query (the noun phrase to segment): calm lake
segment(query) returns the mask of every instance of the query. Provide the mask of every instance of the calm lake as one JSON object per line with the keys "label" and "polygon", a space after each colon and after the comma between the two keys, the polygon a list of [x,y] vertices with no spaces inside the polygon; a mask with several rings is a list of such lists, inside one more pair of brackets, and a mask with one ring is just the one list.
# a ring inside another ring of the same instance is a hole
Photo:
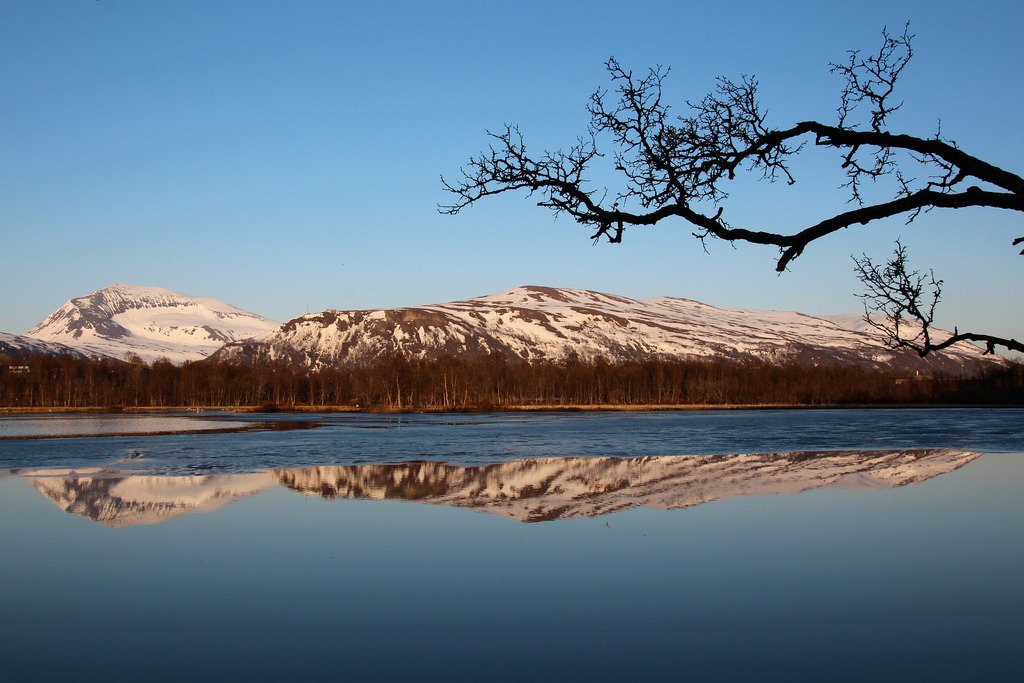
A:
{"label": "calm lake", "polygon": [[342,679],[523,680],[1024,680],[1024,409],[946,409],[942,410],[800,410],[619,413],[380,415],[236,415],[0,417],[0,658],[4,680],[164,680],[293,679],[311,675]]}

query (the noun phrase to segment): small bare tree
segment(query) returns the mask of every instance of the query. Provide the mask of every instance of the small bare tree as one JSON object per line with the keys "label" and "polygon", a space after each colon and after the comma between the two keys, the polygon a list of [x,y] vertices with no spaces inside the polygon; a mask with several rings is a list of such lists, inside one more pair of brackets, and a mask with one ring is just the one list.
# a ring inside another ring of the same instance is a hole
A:
{"label": "small bare tree", "polygon": [[994,353],[996,345],[1001,345],[1012,351],[1024,352],[1024,345],[1014,339],[1006,339],[986,334],[968,332],[962,333],[955,327],[952,335],[937,333],[933,326],[936,307],[941,300],[943,281],[935,278],[934,272],[930,270],[926,274],[910,269],[907,248],[897,239],[892,258],[883,265],[877,265],[866,255],[854,258],[856,273],[867,290],[861,296],[865,306],[865,321],[885,335],[892,345],[912,349],[922,357],[934,351],[939,351],[962,341],[981,343],[985,345],[985,353]]}
{"label": "small bare tree", "polygon": [[[745,76],[737,80],[719,77],[715,90],[697,102],[687,102],[688,114],[674,117],[662,96],[662,84],[669,71],[659,66],[638,77],[611,58],[606,64],[616,95],[600,89],[589,98],[590,129],[568,149],[536,155],[529,153],[519,128],[507,124],[499,133],[489,132],[493,142],[485,152],[471,158],[456,181],[441,180],[455,201],[438,209],[452,215],[486,197],[519,190],[539,197],[538,204],[593,228],[592,238],[619,243],[628,229],[673,220],[684,220],[702,243],[711,238],[776,246],[780,252],[775,269],[781,272],[814,241],[843,229],[901,215],[910,224],[924,211],[939,208],[980,207],[1024,211],[1024,178],[967,153],[938,133],[928,138],[887,131],[888,118],[903,104],[893,98],[896,84],[912,57],[912,38],[906,27],[899,35],[883,30],[880,50],[869,55],[850,50],[845,60],[829,67],[844,79],[835,122],[803,121],[784,129],[771,126],[759,100],[757,79]],[[836,149],[852,207],[795,231],[777,231],[731,224],[727,215],[728,183],[745,171],[761,181],[795,183],[792,160],[810,147]],[[611,157],[623,183],[617,191],[591,186],[587,179],[601,153],[597,144],[610,139],[614,151]],[[885,177],[895,181],[893,196],[873,202],[864,191],[865,184]],[[1017,341],[976,334],[988,345],[1019,349]],[[899,275],[886,268],[872,270],[869,262],[860,274]],[[925,354],[940,347],[925,339],[918,352]]]}

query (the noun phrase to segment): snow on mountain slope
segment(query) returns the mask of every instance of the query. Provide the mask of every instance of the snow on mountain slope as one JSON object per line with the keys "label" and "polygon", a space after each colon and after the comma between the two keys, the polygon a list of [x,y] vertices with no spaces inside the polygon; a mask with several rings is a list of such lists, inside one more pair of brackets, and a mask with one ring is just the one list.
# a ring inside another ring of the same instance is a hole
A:
{"label": "snow on mountain slope", "polygon": [[921,359],[907,349],[891,350],[876,332],[851,330],[830,320],[791,312],[759,311],[720,308],[687,299],[661,297],[640,301],[594,291],[526,286],[504,292],[453,303],[385,310],[329,311],[295,318],[269,337],[225,346],[214,358],[239,362],[272,360],[312,369],[368,362],[384,353],[395,352],[416,358],[494,353],[525,360],[560,359],[574,353],[585,360],[601,356],[610,360],[718,358],[818,364],[848,363],[888,370],[972,374],[1001,361],[983,357],[979,348],[962,343],[945,352]]}
{"label": "snow on mountain slope", "polygon": [[88,354],[121,359],[132,353],[148,363],[165,357],[176,363],[204,358],[226,343],[268,334],[278,328],[278,323],[214,299],[187,296],[163,288],[116,284],[85,296],[72,299],[50,315],[25,335],[40,340],[62,343]]}
{"label": "snow on mountain slope", "polygon": [[849,313],[823,316],[821,317],[832,322],[843,328],[859,332],[870,332],[874,329],[866,321],[863,313]]}
{"label": "snow on mountain slope", "polygon": [[48,342],[33,338],[0,332],[0,355],[19,360],[28,355],[35,354],[52,356],[60,355],[85,358],[85,355],[63,344],[52,342]]}

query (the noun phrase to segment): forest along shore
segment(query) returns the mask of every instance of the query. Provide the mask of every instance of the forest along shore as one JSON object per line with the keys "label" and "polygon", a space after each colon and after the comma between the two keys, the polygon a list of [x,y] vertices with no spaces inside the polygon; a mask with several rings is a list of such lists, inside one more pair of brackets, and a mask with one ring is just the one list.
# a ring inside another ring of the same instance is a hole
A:
{"label": "forest along shore", "polygon": [[934,403],[846,404],[631,404],[546,404],[456,408],[439,406],[424,406],[413,408],[400,408],[380,406],[356,406],[308,405],[299,404],[288,406],[188,406],[74,407],[0,407],[0,416],[69,415],[179,415],[183,413],[202,414],[216,413],[229,414],[262,414],[273,413],[296,414],[409,414],[447,413],[586,412],[649,412],[739,410],[810,410],[875,409],[907,409],[1024,407],[1024,401],[1016,403]]}
{"label": "forest along shore", "polygon": [[854,365],[821,365],[713,360],[650,360],[612,363],[602,359],[524,362],[493,356],[471,359],[452,357],[429,361],[387,355],[368,365],[312,370],[269,364],[256,365],[206,361],[177,365],[163,361],[152,364],[42,356],[17,367],[0,365],[0,406],[21,409],[116,411],[144,409],[194,410],[199,407],[264,412],[279,410],[323,411],[453,411],[476,410],[668,409],[706,407],[918,405],[1024,405],[1024,365],[1009,363],[977,376],[900,376]]}

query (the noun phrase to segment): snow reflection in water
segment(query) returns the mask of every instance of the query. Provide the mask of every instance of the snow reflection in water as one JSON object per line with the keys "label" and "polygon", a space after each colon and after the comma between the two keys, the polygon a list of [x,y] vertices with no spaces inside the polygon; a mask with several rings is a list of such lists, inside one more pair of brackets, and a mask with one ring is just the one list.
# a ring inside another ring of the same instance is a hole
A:
{"label": "snow reflection in water", "polygon": [[794,493],[825,487],[884,489],[917,483],[960,468],[979,455],[947,448],[891,451],[817,452],[625,458],[540,458],[467,468],[438,462],[417,461],[395,464],[287,468],[252,473],[203,476],[168,476],[134,475],[108,470],[40,470],[17,472],[61,509],[115,527],[162,522],[183,514],[212,512],[236,501],[280,485],[303,494],[328,498],[407,500],[480,510],[528,523],[595,516],[642,506],[664,509],[685,508],[716,500],[751,495]]}

